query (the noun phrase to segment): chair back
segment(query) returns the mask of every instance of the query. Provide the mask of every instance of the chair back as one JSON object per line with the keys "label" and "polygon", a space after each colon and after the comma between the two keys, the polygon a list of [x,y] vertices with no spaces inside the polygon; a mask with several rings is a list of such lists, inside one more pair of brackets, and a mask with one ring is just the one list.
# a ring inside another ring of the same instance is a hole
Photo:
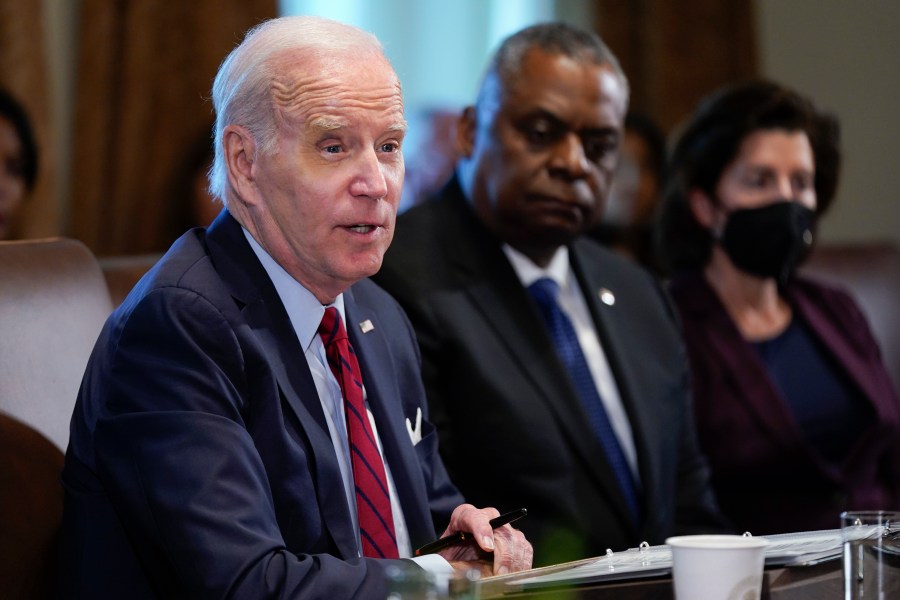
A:
{"label": "chair back", "polygon": [[54,239],[0,242],[0,410],[31,426],[64,452],[68,443],[70,419],[82,378],[91,352],[101,329],[112,308],[109,292],[97,261],[88,248],[76,240],[58,238]]}
{"label": "chair back", "polygon": [[801,270],[803,274],[841,287],[854,297],[867,319],[875,337],[880,345],[886,367],[893,380],[896,389],[900,391],[900,247],[890,242],[850,243],[821,245],[814,250],[810,258]]}

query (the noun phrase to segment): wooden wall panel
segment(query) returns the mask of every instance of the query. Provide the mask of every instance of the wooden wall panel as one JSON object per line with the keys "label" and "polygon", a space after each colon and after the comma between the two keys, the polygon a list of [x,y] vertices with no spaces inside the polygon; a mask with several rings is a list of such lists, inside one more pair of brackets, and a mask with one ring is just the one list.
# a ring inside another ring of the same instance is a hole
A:
{"label": "wooden wall panel", "polygon": [[99,255],[136,254],[164,250],[189,223],[184,222],[176,178],[201,136],[209,135],[213,112],[208,97],[217,66],[250,27],[276,14],[276,0],[199,0],[163,3],[152,0],[82,0],[73,169],[73,234]]}
{"label": "wooden wall panel", "polygon": [[692,111],[701,98],[718,87],[758,75],[754,14],[751,0],[678,0],[597,0],[597,15],[596,29],[619,58],[632,85],[632,108],[653,116],[665,130],[670,131]]}

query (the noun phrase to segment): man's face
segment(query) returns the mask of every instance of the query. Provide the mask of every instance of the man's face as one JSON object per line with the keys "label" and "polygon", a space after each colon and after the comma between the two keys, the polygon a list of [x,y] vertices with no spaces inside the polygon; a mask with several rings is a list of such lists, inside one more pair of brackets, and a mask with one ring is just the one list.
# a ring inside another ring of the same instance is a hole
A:
{"label": "man's face", "polygon": [[544,263],[560,245],[567,243],[594,224],[601,213],[618,157],[618,149],[627,102],[625,85],[610,67],[578,62],[568,57],[532,49],[526,54],[520,74],[504,90],[500,81],[490,81],[476,110],[467,112],[461,124],[461,138],[468,160],[463,163],[463,183],[479,215],[493,232],[540,264]]}
{"label": "man's face", "polygon": [[400,84],[390,65],[380,55],[322,61],[322,69],[303,68],[304,77],[293,73],[276,82],[274,91],[279,135],[273,152],[257,156],[253,174],[263,200],[257,226],[262,245],[287,271],[324,302],[331,300],[353,283],[378,271],[393,234],[405,166],[400,148],[406,130]]}

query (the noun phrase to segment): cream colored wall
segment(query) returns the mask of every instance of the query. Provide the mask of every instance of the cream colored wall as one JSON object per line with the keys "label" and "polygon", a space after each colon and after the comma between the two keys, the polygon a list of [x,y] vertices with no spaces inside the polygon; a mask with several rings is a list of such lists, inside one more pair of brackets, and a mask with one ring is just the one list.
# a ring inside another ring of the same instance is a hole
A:
{"label": "cream colored wall", "polygon": [[810,95],[822,106],[835,112],[841,120],[844,158],[842,181],[835,205],[822,226],[822,240],[851,241],[890,239],[900,244],[900,33],[900,2],[885,0],[757,0],[757,11],[761,68],[765,75]]}

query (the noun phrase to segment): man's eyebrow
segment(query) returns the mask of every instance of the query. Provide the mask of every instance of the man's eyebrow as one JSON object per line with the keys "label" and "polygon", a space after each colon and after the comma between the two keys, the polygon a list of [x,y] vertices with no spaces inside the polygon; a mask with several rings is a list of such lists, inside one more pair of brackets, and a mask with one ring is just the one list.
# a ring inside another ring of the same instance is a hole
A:
{"label": "man's eyebrow", "polygon": [[401,133],[405,133],[408,129],[408,125],[406,120],[401,119],[393,123],[386,128],[386,131],[393,132]]}
{"label": "man's eyebrow", "polygon": [[563,124],[566,122],[564,118],[555,112],[539,106],[523,114],[521,118],[523,120],[544,119]]}
{"label": "man's eyebrow", "polygon": [[[323,131],[332,131],[340,129],[347,126],[347,123],[340,120],[326,117],[318,117],[310,121],[310,126]],[[392,123],[386,127],[385,131],[390,132],[405,133],[408,128],[407,122],[402,119]]]}
{"label": "man's eyebrow", "polygon": [[326,131],[330,131],[339,129],[347,125],[346,123],[339,121],[340,120],[324,117],[319,117],[313,119],[309,124],[314,128]]}

